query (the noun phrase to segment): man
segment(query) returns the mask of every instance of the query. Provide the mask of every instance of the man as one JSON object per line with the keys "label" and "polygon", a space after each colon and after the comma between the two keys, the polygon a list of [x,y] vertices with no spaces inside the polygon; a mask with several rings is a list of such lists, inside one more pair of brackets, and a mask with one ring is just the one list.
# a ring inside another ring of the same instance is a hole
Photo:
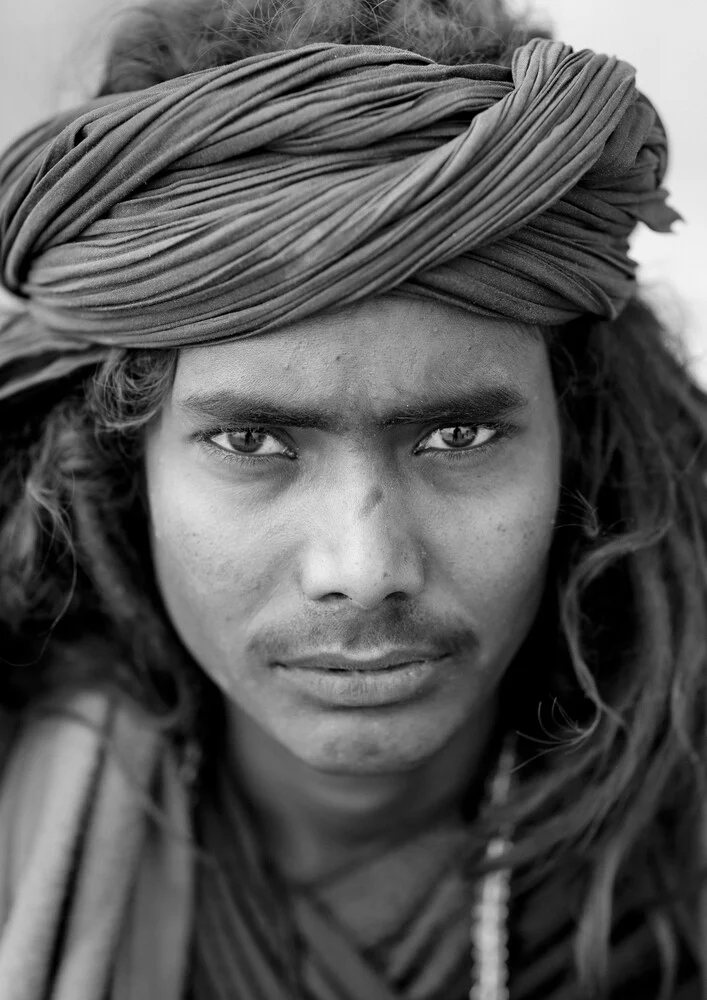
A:
{"label": "man", "polygon": [[[0,337],[3,438],[2,606],[8,744],[0,803],[3,873],[0,996],[10,998],[234,997],[357,1000],[701,995],[705,616],[705,399],[667,347],[659,323],[638,297],[626,239],[638,220],[666,232],[678,216],[665,202],[666,134],[626,63],[536,36],[445,63],[439,54],[455,26],[468,44],[478,11],[388,6],[310,10],[302,39],[284,9],[213,25],[196,3],[179,14],[150,14],[115,44],[100,97],[28,133],[0,162],[3,283],[24,302]],[[401,45],[400,17],[416,26],[415,44]],[[185,58],[197,36],[210,69]],[[195,14],[210,27],[199,35],[178,20]]]}

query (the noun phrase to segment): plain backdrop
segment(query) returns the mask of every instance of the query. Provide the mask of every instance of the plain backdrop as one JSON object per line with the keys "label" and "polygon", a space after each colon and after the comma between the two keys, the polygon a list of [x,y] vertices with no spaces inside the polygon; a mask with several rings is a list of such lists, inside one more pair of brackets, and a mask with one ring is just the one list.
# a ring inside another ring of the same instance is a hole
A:
{"label": "plain backdrop", "polygon": [[[707,24],[707,4],[700,0],[578,0],[541,0],[528,4],[529,9],[553,25],[557,36],[577,49],[588,48],[616,55],[638,68],[637,85],[655,103],[669,134],[671,157],[665,185],[671,192],[671,203],[686,220],[676,225],[674,234],[654,234],[641,224],[634,237],[631,252],[640,265],[639,279],[654,305],[674,328],[682,332],[699,377],[707,386],[707,185],[705,175],[707,140],[703,56]],[[0,0],[0,147],[37,120],[83,99],[95,84],[110,25],[122,9],[132,5],[125,0]],[[523,0],[510,0],[520,10]]]}

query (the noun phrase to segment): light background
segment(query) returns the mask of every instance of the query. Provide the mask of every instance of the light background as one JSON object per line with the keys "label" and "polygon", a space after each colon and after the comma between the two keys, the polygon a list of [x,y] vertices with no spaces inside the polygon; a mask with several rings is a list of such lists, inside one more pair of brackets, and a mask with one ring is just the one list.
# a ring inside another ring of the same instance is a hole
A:
{"label": "light background", "polygon": [[[707,25],[707,4],[702,0],[674,0],[667,6],[663,0],[540,0],[527,6],[555,26],[557,36],[577,48],[586,47],[616,55],[638,68],[637,86],[654,102],[668,131],[671,151],[670,165],[665,184],[672,193],[671,204],[685,217],[685,223],[677,223],[674,234],[654,234],[641,224],[633,240],[633,254],[640,264],[639,278],[656,308],[683,335],[701,381],[707,384],[707,142],[706,89],[702,62]],[[60,107],[71,106],[92,90],[110,22],[120,10],[130,5],[125,0],[0,0],[0,148],[26,127]],[[511,0],[520,10],[523,0]]]}

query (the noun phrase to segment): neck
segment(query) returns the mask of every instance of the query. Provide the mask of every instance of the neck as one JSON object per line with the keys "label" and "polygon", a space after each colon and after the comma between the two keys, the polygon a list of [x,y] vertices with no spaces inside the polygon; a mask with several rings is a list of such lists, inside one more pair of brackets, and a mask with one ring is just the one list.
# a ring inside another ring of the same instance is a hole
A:
{"label": "neck", "polygon": [[283,874],[291,880],[306,882],[321,878],[386,843],[401,838],[447,811],[457,810],[481,789],[497,714],[493,710],[485,713],[485,722],[463,727],[444,747],[413,769],[402,773],[359,775],[329,773],[314,769],[294,755],[245,714],[232,707],[229,720],[229,752],[231,764],[239,782],[260,817],[262,830],[269,850]]}

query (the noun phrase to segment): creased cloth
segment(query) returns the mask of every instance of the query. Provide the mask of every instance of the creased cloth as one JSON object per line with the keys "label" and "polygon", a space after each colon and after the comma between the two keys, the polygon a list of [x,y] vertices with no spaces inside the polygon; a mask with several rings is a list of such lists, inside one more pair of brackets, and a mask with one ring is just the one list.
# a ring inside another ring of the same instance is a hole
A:
{"label": "creased cloth", "polygon": [[388,291],[430,297],[488,316],[552,325],[586,314],[615,319],[635,291],[636,264],[628,257],[628,238],[638,221],[665,233],[680,216],[666,204],[667,136],[654,107],[636,88],[634,67],[616,58],[537,37],[514,51],[511,68],[492,65],[445,66],[410,52],[387,47],[313,44],[186,75],[137,92],[98,98],[40,125],[15,142],[0,161],[0,242],[2,283],[24,309],[0,334],[0,380],[3,396],[40,377],[51,378],[101,354],[96,345],[147,347],[192,346],[262,333],[322,311]]}
{"label": "creased cloth", "polygon": [[[101,691],[85,691],[62,700],[60,714],[39,715],[19,728],[3,771],[0,795],[0,998],[13,1000],[182,1000],[193,911],[193,865],[188,844],[190,833],[189,797],[180,779],[176,756],[141,713]],[[174,833],[170,833],[150,816],[134,786],[153,791]],[[108,737],[118,755],[103,751]]]}
{"label": "creased cloth", "polygon": [[226,754],[213,751],[210,773],[202,785],[196,821],[199,843],[216,864],[201,866],[197,879],[192,970],[188,1000],[252,1000],[402,1000],[455,1000],[468,994],[470,978],[469,918],[474,892],[463,870],[474,838],[459,814],[437,816],[422,828],[408,827],[404,834],[368,857],[314,882],[294,884],[283,878],[267,857],[263,827],[248,810],[240,786],[226,762]]}
{"label": "creased cloth", "polygon": [[[189,954],[195,928],[195,865],[189,793],[181,778],[176,752],[157,732],[147,716],[131,703],[100,690],[79,691],[16,725],[0,717],[3,726],[13,730],[9,739],[0,738],[4,759],[0,781],[0,997],[4,1000],[157,1000],[201,1000],[189,991]],[[532,902],[520,905],[517,931],[524,946],[524,964],[513,981],[513,996],[521,1000],[575,1000],[576,985],[559,982],[571,959],[571,937],[577,925],[555,927],[562,920],[568,885],[561,871]],[[327,995],[338,1000],[360,985],[362,998],[386,997],[385,985],[366,972],[366,963],[331,921],[303,899],[295,906],[298,925],[332,978],[349,975],[344,993],[331,986]],[[282,995],[276,991],[265,992],[243,981],[258,955],[252,952],[247,963],[221,963],[220,995],[243,1000]],[[246,940],[257,942],[257,931],[276,902],[261,893],[262,914],[251,910],[252,922],[236,932],[238,914],[231,904],[227,916],[235,954]],[[703,954],[707,933],[707,894],[702,890],[690,928],[697,954]],[[239,879],[235,870],[224,881],[236,900],[247,902],[255,865]],[[692,977],[668,994],[672,1000],[696,1000],[707,995],[707,980],[701,985]],[[135,787],[150,792],[163,814],[163,822],[156,822]],[[636,949],[617,941],[617,968],[636,957]],[[617,996],[645,996],[658,981],[657,975],[638,989],[618,990]],[[633,973],[648,974],[657,949],[651,939],[652,955],[640,959]],[[233,823],[233,842],[240,843],[243,832],[232,809],[220,819]],[[707,817],[703,817],[698,841],[707,846]],[[112,752],[103,751],[109,739]]]}

